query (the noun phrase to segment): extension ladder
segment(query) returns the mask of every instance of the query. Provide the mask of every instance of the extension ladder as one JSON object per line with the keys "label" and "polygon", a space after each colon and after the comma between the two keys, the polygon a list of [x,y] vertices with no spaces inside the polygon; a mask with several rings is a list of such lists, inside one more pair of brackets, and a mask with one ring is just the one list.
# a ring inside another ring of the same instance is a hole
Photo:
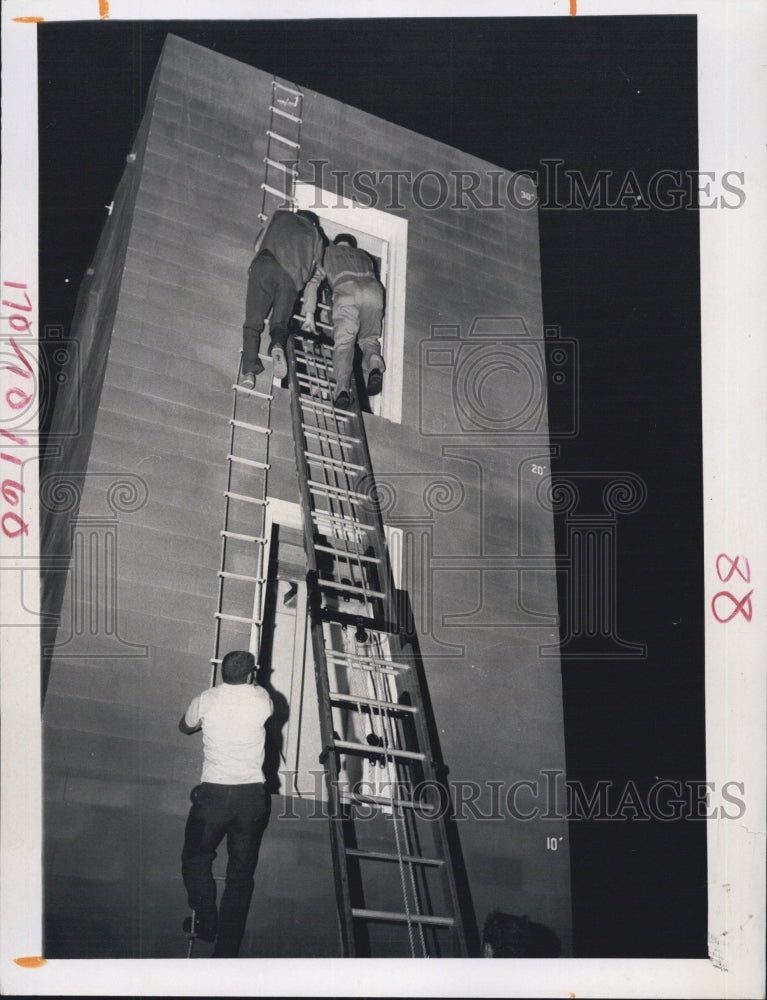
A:
{"label": "extension ladder", "polygon": [[[227,485],[224,508],[213,655],[211,659],[211,687],[215,684],[223,653],[229,649],[246,648],[258,659],[262,632],[269,550],[267,531],[267,481],[271,428],[272,378],[263,388],[248,389],[238,384],[239,372],[233,390]],[[262,196],[259,220],[265,226],[276,209],[294,206],[294,192],[298,166],[303,95],[296,88],[275,79],[272,83]],[[267,377],[271,370],[269,359],[265,357]]]}
{"label": "extension ladder", "polygon": [[289,375],[296,460],[305,536],[308,599],[319,709],[342,952],[344,956],[466,956],[467,944],[448,833],[449,794],[434,754],[424,704],[426,692],[415,640],[406,637],[393,581],[361,412],[356,398],[349,410],[336,409],[331,347],[314,336],[296,334],[288,340]]}
{"label": "extension ladder", "polygon": [[[224,652],[235,649],[248,649],[258,662],[261,641],[269,559],[267,475],[270,467],[269,458],[272,396],[269,359],[265,359],[267,379],[258,379],[259,388],[250,389],[240,385],[241,361],[233,387],[227,471],[217,595],[210,686],[216,685]],[[273,211],[285,207],[295,207],[294,193],[300,150],[300,136],[303,95],[297,89],[274,79],[272,84],[261,206],[258,218],[263,226],[267,225]],[[192,910],[192,930],[188,937],[187,958],[193,957],[195,914]],[[224,876],[214,876],[216,882],[225,882]]]}

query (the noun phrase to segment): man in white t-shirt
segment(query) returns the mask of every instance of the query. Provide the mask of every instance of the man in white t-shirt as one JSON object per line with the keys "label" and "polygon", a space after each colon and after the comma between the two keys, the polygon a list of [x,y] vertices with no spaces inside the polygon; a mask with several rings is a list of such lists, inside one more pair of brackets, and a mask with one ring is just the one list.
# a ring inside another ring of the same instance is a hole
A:
{"label": "man in white t-shirt", "polygon": [[[192,806],[187,820],[182,858],[182,874],[190,906],[195,912],[195,934],[204,940],[216,942],[213,957],[237,957],[243,935],[254,884],[253,878],[262,837],[269,819],[269,798],[265,789],[263,769],[265,736],[265,725],[274,710],[268,691],[253,682],[255,659],[248,651],[233,651],[224,656],[221,666],[222,684],[204,691],[193,700],[178,725],[182,733],[189,734],[202,730],[204,758],[201,783],[191,793]],[[228,858],[225,887],[218,912],[216,906],[216,888],[212,873],[212,864],[218,847],[226,834]],[[191,918],[187,918],[184,929],[191,930]]]}

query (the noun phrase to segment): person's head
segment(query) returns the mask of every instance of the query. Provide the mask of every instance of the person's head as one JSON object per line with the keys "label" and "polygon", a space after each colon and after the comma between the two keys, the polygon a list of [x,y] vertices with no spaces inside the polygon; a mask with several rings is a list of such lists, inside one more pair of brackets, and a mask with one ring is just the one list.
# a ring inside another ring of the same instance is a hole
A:
{"label": "person's head", "polygon": [[221,668],[221,675],[224,683],[235,685],[247,683],[255,668],[255,658],[251,652],[240,650],[228,652],[223,658]]}
{"label": "person's head", "polygon": [[560,953],[560,942],[555,933],[545,926],[528,920],[526,916],[520,917],[496,909],[488,915],[484,923],[482,936],[483,958],[535,958],[558,957]]}
{"label": "person's head", "polygon": [[335,245],[344,244],[348,245],[353,248],[357,248],[357,241],[355,237],[348,233],[342,233],[337,235],[333,241]]}
{"label": "person's head", "polygon": [[319,217],[315,213],[305,209],[299,209],[295,214],[299,217],[308,220],[311,224],[317,228],[319,228],[320,222]]}

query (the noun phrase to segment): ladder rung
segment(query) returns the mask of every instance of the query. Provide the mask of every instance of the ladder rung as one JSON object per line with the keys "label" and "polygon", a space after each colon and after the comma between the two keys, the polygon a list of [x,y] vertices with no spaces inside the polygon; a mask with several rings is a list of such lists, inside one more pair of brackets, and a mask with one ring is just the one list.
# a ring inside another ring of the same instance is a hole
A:
{"label": "ladder rung", "polygon": [[373,665],[360,662],[352,666],[369,673],[375,673],[381,675],[390,675],[395,676],[399,673],[397,668],[404,669],[408,669],[400,664],[394,663],[388,663],[384,665]]}
{"label": "ladder rung", "polygon": [[241,393],[270,401],[273,399],[273,394],[265,393],[261,391],[237,384],[233,384],[232,389]]}
{"label": "ladder rung", "polygon": [[312,517],[319,521],[323,519],[334,524],[341,526],[350,531],[355,531],[360,530],[368,533],[375,530],[373,525],[368,524],[352,519],[320,510],[313,509],[311,512]]}
{"label": "ladder rung", "polygon": [[[335,378],[332,367],[311,356],[307,357],[300,352],[294,352],[298,355],[296,358],[296,373],[298,378],[307,380],[312,379],[327,387],[330,382],[335,382]],[[293,317],[297,319],[301,319],[301,317]]]}
{"label": "ladder rung", "polygon": [[299,149],[300,144],[293,140],[279,134],[271,130],[267,130],[266,135],[295,149]]}
{"label": "ladder rung", "polygon": [[389,747],[378,747],[346,740],[334,740],[333,746],[337,749],[346,750],[365,755],[417,761],[425,761],[427,758],[425,754],[418,752],[397,749]]}
{"label": "ladder rung", "polygon": [[314,426],[308,424],[302,423],[302,428],[306,438],[316,437],[338,443],[339,447],[345,447],[349,448],[359,445],[359,440],[348,435]]}
{"label": "ladder rung", "polygon": [[430,926],[446,927],[446,928],[455,926],[455,918],[416,914],[410,914],[388,911],[372,910],[357,908],[351,908],[353,917],[360,919],[419,924]]}
{"label": "ladder rung", "polygon": [[270,428],[236,419],[230,417],[229,422],[230,425],[241,428],[255,431],[269,435],[272,432]]}
{"label": "ladder rung", "polygon": [[[348,422],[353,418],[350,413],[336,410],[332,404],[324,403],[319,402],[313,398],[308,398],[305,396],[301,396],[298,401],[303,408],[307,408],[315,411],[333,415],[336,419]],[[360,439],[354,438],[355,442]]]}
{"label": "ladder rung", "polygon": [[326,510],[319,510],[315,508],[311,512],[312,517],[319,521],[323,519],[349,531],[355,531],[359,529],[368,533],[375,531],[375,526],[362,521],[358,521],[355,517],[347,517],[342,514],[332,514]]}
{"label": "ladder rung", "polygon": [[261,625],[263,620],[257,619],[225,613],[216,612],[215,617],[221,620],[235,621],[253,625]]}
{"label": "ladder rung", "polygon": [[284,192],[266,183],[261,183],[261,189],[287,202],[293,203],[294,199]]}
{"label": "ladder rung", "polygon": [[298,173],[295,169],[288,167],[284,164],[278,161],[276,161],[267,156],[268,157],[264,157],[264,161],[267,165],[280,170],[288,174],[293,177],[297,177]]}
{"label": "ladder rung", "polygon": [[296,123],[301,124],[303,120],[299,117],[274,106],[275,105],[270,105],[270,110],[275,113],[292,121]]}
{"label": "ladder rung", "polygon": [[444,859],[410,855],[400,855],[386,852],[374,851],[367,851],[357,848],[346,848],[346,854],[350,856],[371,860],[388,861],[439,867],[444,866],[445,862]]}
{"label": "ladder rung", "polygon": [[220,532],[221,536],[229,538],[262,544],[267,543],[267,538],[262,536],[253,536],[231,531],[225,529]]}
{"label": "ladder rung", "polygon": [[320,551],[330,553],[337,557],[340,560],[380,564],[382,560],[378,557],[364,555],[334,548],[333,547],[315,543],[314,547],[316,551]]}
{"label": "ladder rung", "polygon": [[331,691],[329,694],[331,701],[343,702],[353,704],[365,705],[378,708],[382,710],[394,712],[394,711],[414,714],[418,711],[417,707],[365,696],[354,695]]}
{"label": "ladder rung", "polygon": [[311,493],[329,494],[351,502],[362,502],[367,501],[372,503],[370,495],[330,484],[310,479],[306,479]]}
{"label": "ladder rung", "polygon": [[327,368],[331,364],[332,356],[332,349],[329,349],[327,354],[323,353],[319,354],[312,352],[302,350],[299,348],[294,348],[294,352],[297,357],[306,359],[318,365],[322,365]]}
{"label": "ladder rung", "polygon": [[269,464],[255,460],[249,459],[231,454],[227,455],[227,460],[230,461],[235,462],[264,470],[268,470],[271,466]]}
{"label": "ladder rung", "polygon": [[[384,635],[397,635],[400,631],[399,623],[371,614],[369,604],[364,609],[364,613],[358,610],[352,612],[345,610],[345,605],[332,607],[323,604],[316,612],[320,620],[331,625],[350,626],[356,630],[362,621],[367,630]],[[388,672],[382,668],[380,672]]]}
{"label": "ladder rung", "polygon": [[409,669],[409,665],[398,661],[388,660],[378,657],[374,657],[367,655],[355,655],[332,649],[326,649],[326,658],[334,662],[340,662],[346,665],[361,667],[368,666],[372,668],[377,667],[389,668],[393,671]]}
{"label": "ladder rung", "polygon": [[266,578],[260,577],[255,577],[250,575],[234,573],[235,572],[225,571],[218,571],[218,576],[227,579],[236,579],[261,584],[267,583]]}
{"label": "ladder rung", "polygon": [[[329,331],[333,331],[334,327],[331,323],[321,320],[315,320],[315,326],[321,329]],[[297,352],[309,360],[320,361],[325,368],[329,367],[329,361],[310,355],[306,355],[302,352]],[[331,307],[320,303],[317,305],[321,312],[328,313],[330,312]],[[294,314],[292,318],[296,321],[303,321],[303,314]]]}
{"label": "ladder rung", "polygon": [[422,803],[407,799],[402,799],[363,793],[351,793],[345,792],[340,796],[342,803],[378,804],[383,806],[419,809],[422,818],[439,817],[439,811],[435,808],[428,808]]}
{"label": "ladder rung", "polygon": [[[301,384],[306,383],[313,383],[328,387],[331,385],[331,379],[305,373],[297,373],[297,379]],[[334,385],[335,380],[333,380]]]}
{"label": "ladder rung", "polygon": [[362,472],[366,472],[366,466],[320,454],[313,453],[307,450],[303,450],[308,461],[320,463],[333,468],[346,469]]}
{"label": "ladder rung", "polygon": [[276,80],[273,80],[273,88],[279,87],[279,88],[300,98],[303,98],[304,94],[300,91],[292,87],[282,83]]}
{"label": "ladder rung", "polygon": [[317,585],[325,589],[331,589],[350,593],[359,594],[366,598],[378,598],[383,599],[387,596],[384,592],[368,589],[364,587],[345,584],[322,578],[317,578]]}
{"label": "ladder rung", "polygon": [[256,504],[267,507],[269,500],[245,495],[226,490],[224,494],[227,498]]}

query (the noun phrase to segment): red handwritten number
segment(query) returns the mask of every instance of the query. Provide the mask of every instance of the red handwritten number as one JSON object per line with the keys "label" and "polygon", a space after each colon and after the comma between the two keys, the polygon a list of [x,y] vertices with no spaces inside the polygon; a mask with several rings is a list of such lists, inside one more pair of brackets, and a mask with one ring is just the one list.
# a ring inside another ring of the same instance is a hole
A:
{"label": "red handwritten number", "polygon": [[[747,557],[736,556],[734,560],[727,555],[723,553],[717,557],[716,563],[717,573],[721,581],[727,583],[732,577],[736,571],[743,581],[749,583],[751,578],[749,563]],[[720,564],[723,559],[729,564],[729,570],[724,576]],[[746,569],[741,569],[739,564],[742,559]]]}
{"label": "red handwritten number", "polygon": [[[730,622],[738,615],[742,615],[747,622],[751,622],[753,612],[751,599],[753,592],[753,588],[743,597],[739,599],[729,591],[723,590],[716,593],[712,599],[711,606],[712,612],[717,622],[724,624]],[[720,553],[716,560],[716,569],[719,579],[724,583],[728,583],[736,573],[746,583],[751,583],[751,575],[749,561],[745,556],[736,555],[734,559],[725,553]],[[722,601],[727,602],[722,609]],[[729,610],[729,614],[724,614],[725,610]]]}
{"label": "red handwritten number", "polygon": [[[739,600],[727,591],[721,591],[716,594],[712,600],[712,611],[717,621],[723,624],[732,620],[738,613],[742,614],[745,619],[750,622],[752,618],[752,609],[751,596],[754,590],[750,590],[746,596]],[[717,610],[717,601],[724,598],[728,599],[732,603],[733,609],[729,615],[725,617],[720,616]]]}
{"label": "red handwritten number", "polygon": [[[24,489],[21,479],[4,478],[1,474],[0,494],[5,505],[19,508],[19,512],[7,509],[0,518],[0,530],[5,537],[12,539],[28,535],[29,525],[22,516]],[[22,368],[17,364],[5,365],[5,370],[20,378],[32,380],[29,393],[17,386],[12,386],[6,393],[4,399],[8,408],[16,412],[29,405],[34,399],[33,367],[25,352],[11,336],[10,344]],[[21,314],[31,312],[32,303],[27,293],[25,283],[4,281],[2,287],[14,289],[13,298],[2,298],[2,306],[21,311],[3,317],[14,331],[26,333],[30,331],[32,324],[29,318]],[[27,446],[28,442],[0,426],[0,435],[20,446]],[[0,460],[18,466],[22,465],[22,458],[9,452],[0,452]]]}

